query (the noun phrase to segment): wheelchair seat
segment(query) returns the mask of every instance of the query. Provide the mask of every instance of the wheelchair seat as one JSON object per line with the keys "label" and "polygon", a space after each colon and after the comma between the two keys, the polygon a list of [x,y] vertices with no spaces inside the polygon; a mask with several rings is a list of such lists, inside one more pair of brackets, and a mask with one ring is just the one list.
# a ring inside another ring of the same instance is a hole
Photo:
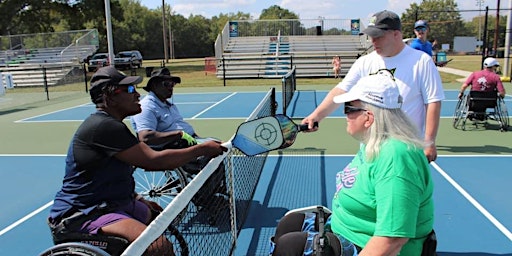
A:
{"label": "wheelchair seat", "polygon": [[490,108],[493,109],[497,106],[497,100],[498,96],[496,91],[470,91],[469,96],[469,115],[468,117],[470,120],[475,119],[481,121],[486,121],[488,117],[486,110]]}

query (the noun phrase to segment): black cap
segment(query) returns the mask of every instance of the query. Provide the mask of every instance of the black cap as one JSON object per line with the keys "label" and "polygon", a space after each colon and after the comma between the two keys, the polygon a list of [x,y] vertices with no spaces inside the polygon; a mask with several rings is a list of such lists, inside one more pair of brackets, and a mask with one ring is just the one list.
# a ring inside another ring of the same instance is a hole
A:
{"label": "black cap", "polygon": [[91,99],[95,104],[100,100],[103,92],[102,89],[107,85],[114,85],[125,86],[137,84],[142,82],[142,77],[138,76],[128,76],[123,73],[119,71],[113,66],[107,66],[98,69],[93,75],[90,82],[91,85],[90,90]]}
{"label": "black cap", "polygon": [[169,69],[164,67],[160,69],[156,70],[151,73],[151,77],[147,83],[147,84],[143,89],[147,91],[151,91],[151,86],[155,81],[162,80],[168,80],[172,81],[176,83],[181,83],[181,78],[179,77],[173,76],[172,77]]}
{"label": "black cap", "polygon": [[390,11],[384,10],[373,15],[370,19],[369,23],[367,27],[363,32],[363,33],[375,38],[379,37],[383,35],[385,31],[390,30],[401,30],[401,22],[399,16],[395,13]]}

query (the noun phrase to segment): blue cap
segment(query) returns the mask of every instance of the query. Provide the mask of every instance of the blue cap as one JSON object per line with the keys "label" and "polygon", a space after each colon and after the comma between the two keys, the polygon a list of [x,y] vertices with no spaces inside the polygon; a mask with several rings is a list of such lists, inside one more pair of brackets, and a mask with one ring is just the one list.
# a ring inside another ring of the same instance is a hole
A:
{"label": "blue cap", "polygon": [[423,27],[427,28],[428,26],[427,22],[423,20],[419,20],[415,22],[414,27],[415,29],[421,27]]}

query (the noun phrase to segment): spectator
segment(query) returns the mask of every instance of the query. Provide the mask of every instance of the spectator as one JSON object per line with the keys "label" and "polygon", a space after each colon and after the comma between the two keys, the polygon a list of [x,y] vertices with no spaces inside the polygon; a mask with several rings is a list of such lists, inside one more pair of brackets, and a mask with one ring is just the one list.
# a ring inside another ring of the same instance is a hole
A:
{"label": "spectator", "polygon": [[395,78],[404,100],[402,109],[412,120],[422,135],[426,143],[425,154],[429,161],[433,161],[438,157],[435,142],[439,125],[441,102],[444,98],[444,93],[439,73],[432,59],[427,55],[410,47],[406,47],[401,30],[401,21],[397,14],[386,10],[377,13],[373,16],[368,26],[363,32],[370,37],[375,50],[371,53],[356,60],[342,81],[330,91],[321,104],[308,116],[301,122],[310,124],[309,129],[313,131],[319,129],[312,126],[313,122],[319,122],[340,106],[332,101],[335,96],[345,93],[354,88],[359,79],[382,69],[394,70]]}
{"label": "spectator", "polygon": [[495,58],[489,57],[484,60],[484,67],[482,70],[473,72],[466,80],[466,82],[462,84],[458,97],[461,99],[467,87],[471,86],[471,91],[497,91],[500,97],[505,97],[505,89],[501,81],[500,77],[496,73],[497,69],[500,65],[498,61]]}
{"label": "spectator", "polygon": [[[402,100],[398,87],[390,73],[386,71],[381,71],[377,74],[361,78],[355,87],[348,92],[333,98],[336,103],[345,103],[344,111],[347,116],[347,133],[362,143],[360,150],[346,167],[336,175],[336,192],[332,201],[332,213],[326,220],[325,231],[334,233],[341,243],[341,253],[336,255],[369,255],[420,255],[425,241],[432,230],[434,221],[433,184],[427,160],[424,156],[422,139],[418,136],[417,128],[401,110]],[[312,251],[313,243],[306,243],[307,238],[318,233],[318,228],[311,224],[316,223],[314,214],[291,213],[284,216],[279,222],[274,239],[275,245],[274,256],[287,255],[302,255],[302,251]],[[328,239],[331,245],[337,244],[332,239]]]}
{"label": "spectator", "polygon": [[[90,94],[92,102],[96,105],[97,111],[89,116],[80,126],[71,140],[66,159],[66,166],[62,187],[55,197],[48,221],[54,240],[65,239],[67,234],[74,232],[95,234],[99,233],[123,237],[130,242],[134,241],[146,227],[154,216],[151,212],[161,210],[160,206],[137,195],[134,190],[135,184],[133,176],[134,166],[149,169],[172,169],[182,165],[200,156],[215,157],[227,150],[218,143],[211,141],[185,149],[154,151],[144,143],[140,143],[123,122],[126,117],[139,113],[141,109],[139,103],[140,94],[135,90],[135,85],[141,82],[142,78],[138,76],[126,76],[111,66],[99,68],[91,78]],[[152,255],[157,255],[156,250],[163,246],[172,254],[172,244],[162,235],[146,251]]]}
{"label": "spectator", "polygon": [[340,56],[337,55],[333,57],[332,61],[334,76],[334,78],[341,78],[341,74],[340,76],[341,70],[341,60]]}
{"label": "spectator", "polygon": [[416,38],[412,40],[410,46],[415,49],[422,51],[426,53],[430,56],[433,56],[432,51],[432,43],[427,40],[428,34],[430,29],[427,22],[423,20],[419,20],[415,22],[414,28],[414,32],[416,36]]}

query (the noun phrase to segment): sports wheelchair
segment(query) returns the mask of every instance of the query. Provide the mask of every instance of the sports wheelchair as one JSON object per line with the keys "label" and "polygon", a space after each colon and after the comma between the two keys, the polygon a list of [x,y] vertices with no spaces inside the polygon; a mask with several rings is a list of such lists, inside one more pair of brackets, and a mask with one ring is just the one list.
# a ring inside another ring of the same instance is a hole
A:
{"label": "sports wheelchair", "polygon": [[[38,255],[43,256],[66,256],[70,255],[85,256],[117,256],[122,254],[129,244],[128,240],[121,237],[102,234],[91,234],[75,232],[71,232],[61,235],[54,235],[53,240],[55,245],[47,249]],[[176,255],[180,255],[189,256],[189,250],[187,242],[180,232],[173,225],[169,225],[163,235],[173,244],[173,250]],[[162,252],[163,255],[168,253]]]}
{"label": "sports wheelchair", "polygon": [[473,124],[476,128],[480,125],[487,126],[488,124],[487,120],[492,120],[497,121],[502,132],[507,131],[509,126],[509,117],[505,102],[501,97],[499,97],[496,91],[487,92],[477,91],[471,91],[467,94],[464,94],[459,100],[456,107],[453,118],[453,127],[456,129],[466,130],[466,122],[468,119],[473,122]]}
{"label": "sports wheelchair", "polygon": [[[289,222],[283,227],[284,231],[279,232],[279,225],[276,231],[276,236],[282,236],[288,232],[295,233],[293,237],[294,244],[286,244],[284,251],[279,251],[275,243],[279,237],[271,237],[271,250],[270,255],[289,255],[290,251],[294,255],[299,252],[303,252],[304,255],[325,256],[339,256],[348,254],[352,255],[356,255],[363,249],[341,238],[332,233],[325,230],[324,225],[328,222],[328,218],[331,213],[329,209],[323,206],[311,206],[288,211],[285,216],[294,213],[304,214],[304,223],[298,223],[302,225],[302,231],[308,231],[306,244],[295,244],[305,235],[297,236],[296,227],[297,223],[286,226],[298,220],[295,218]],[[437,242],[435,231],[433,229],[427,236],[423,244],[421,256],[436,256]],[[310,218],[312,213],[315,218]],[[310,239],[308,236],[315,235]],[[307,249],[311,246],[312,250]],[[287,238],[288,242],[291,239]]]}

